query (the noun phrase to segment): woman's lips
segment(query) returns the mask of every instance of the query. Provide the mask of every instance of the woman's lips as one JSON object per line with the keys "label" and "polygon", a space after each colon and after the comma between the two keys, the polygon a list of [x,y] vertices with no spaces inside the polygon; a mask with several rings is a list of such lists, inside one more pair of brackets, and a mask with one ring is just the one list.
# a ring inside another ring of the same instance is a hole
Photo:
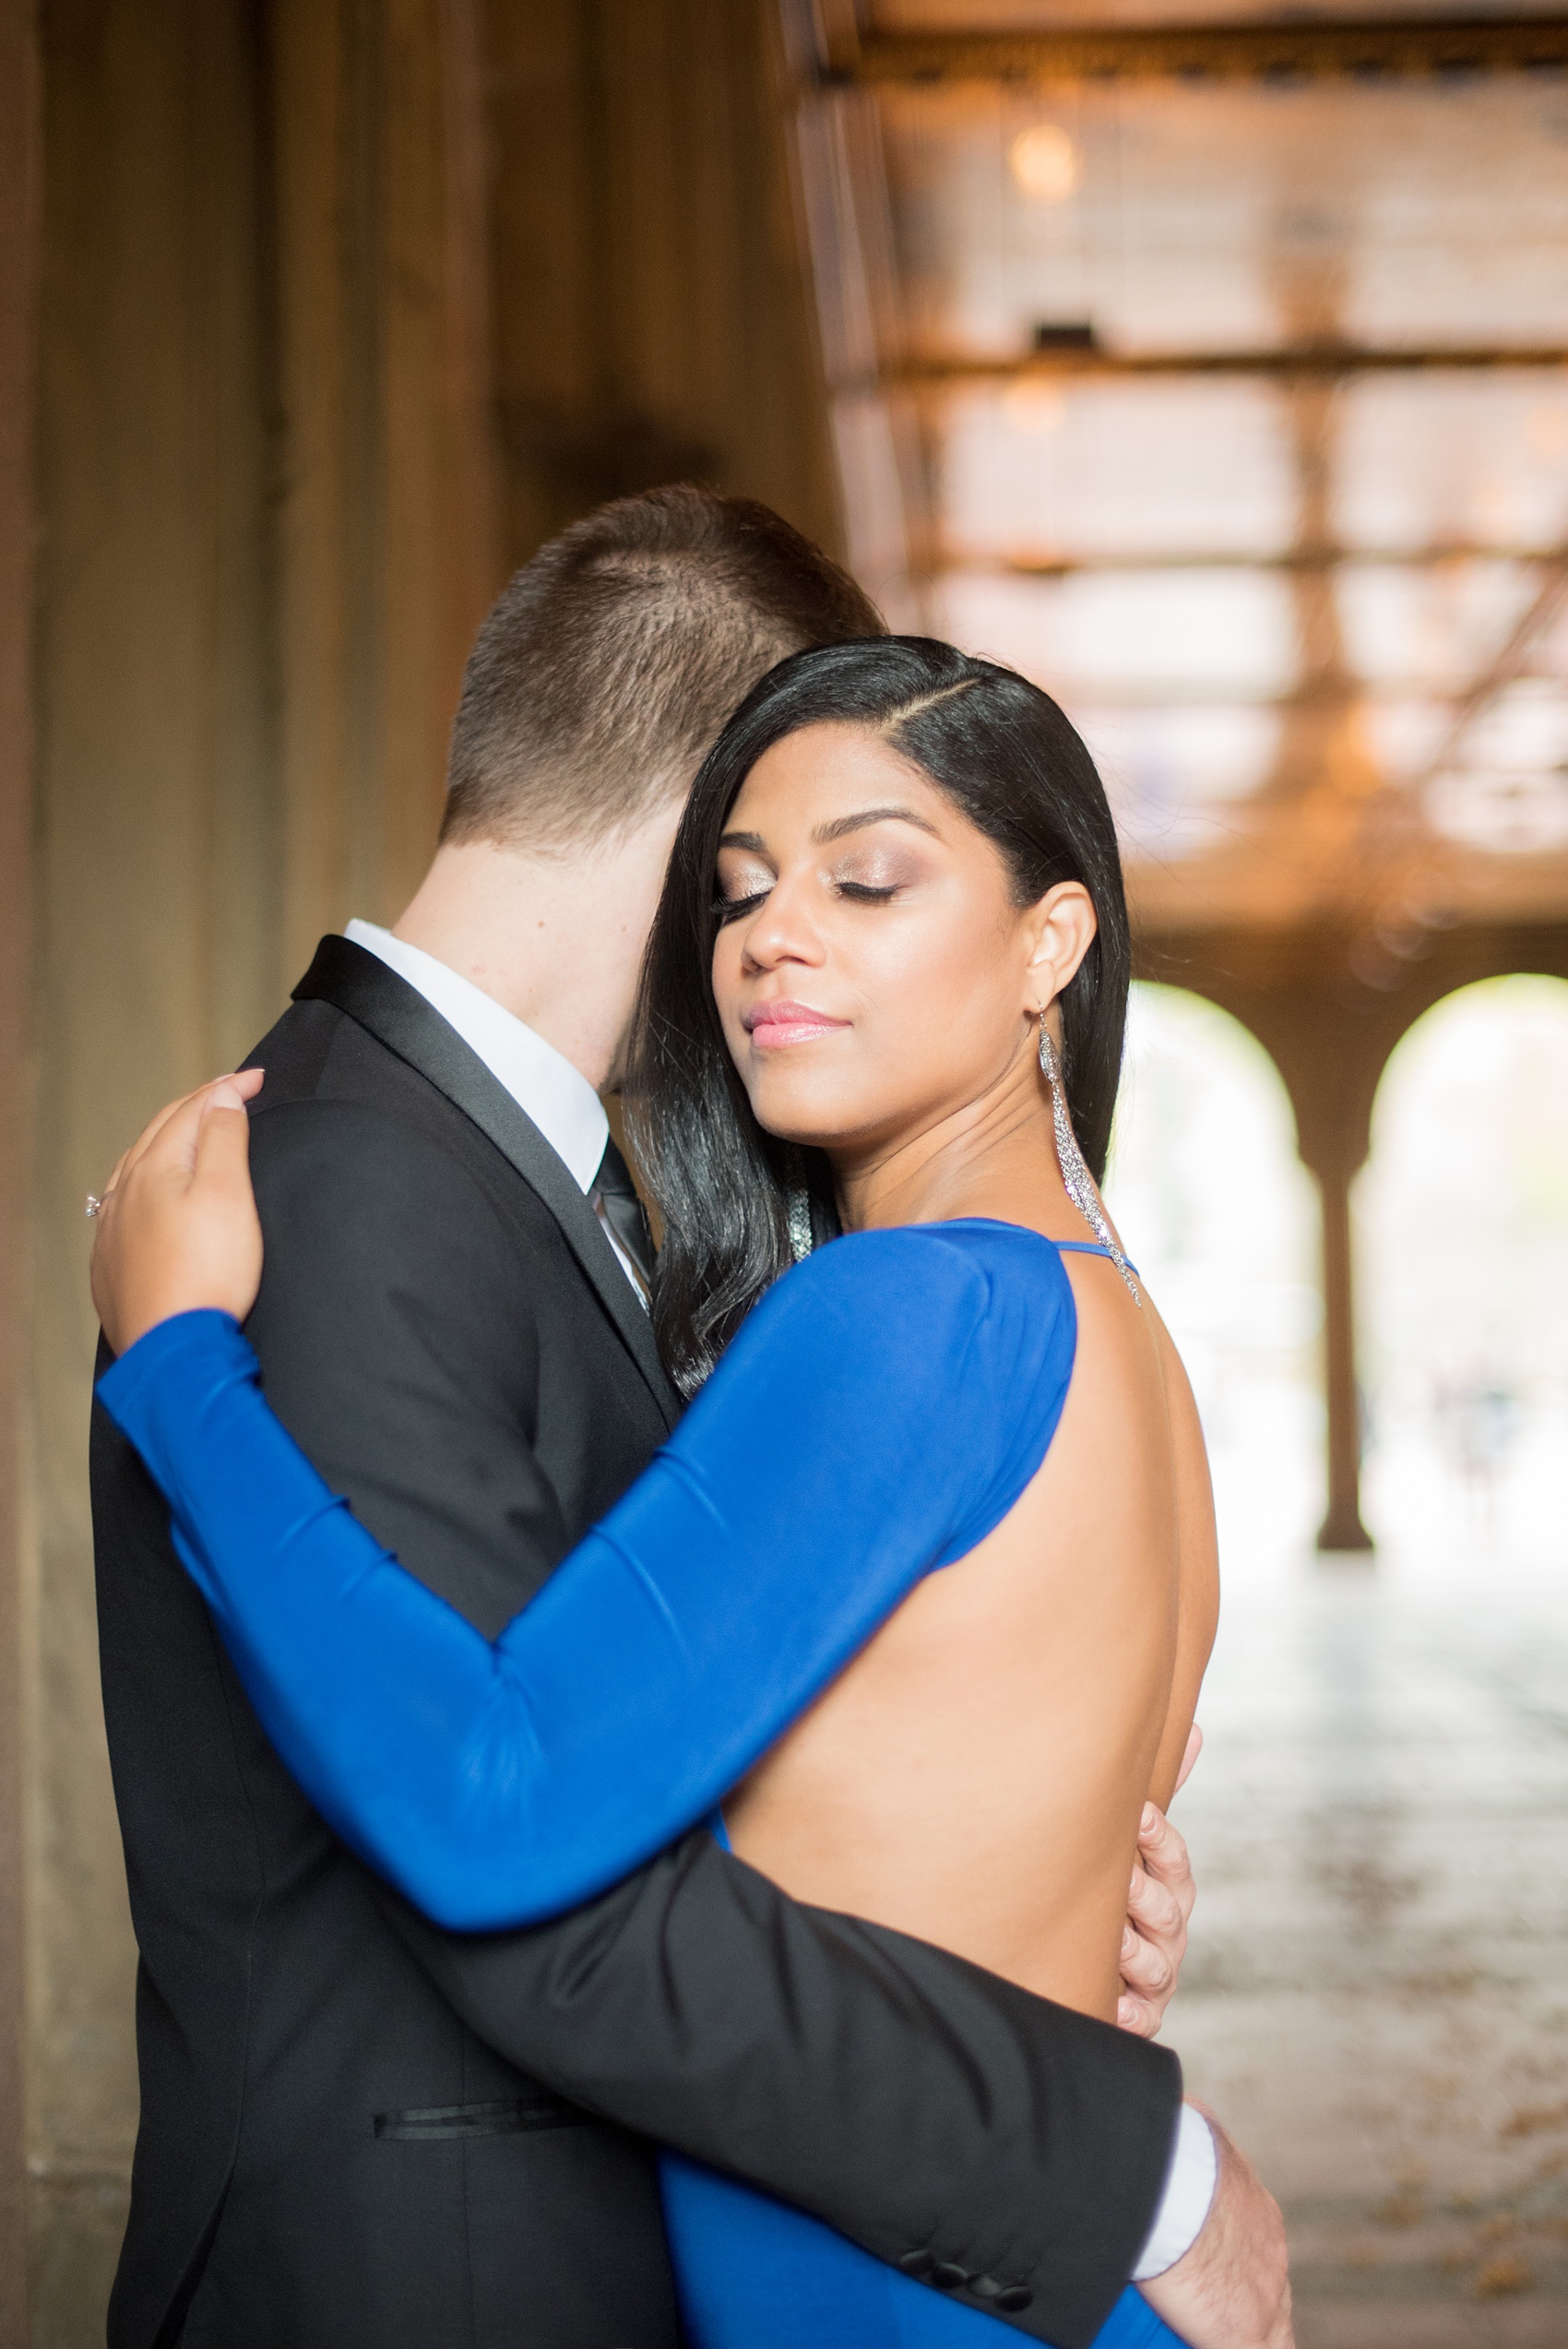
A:
{"label": "woman's lips", "polygon": [[764,1049],[778,1049],[814,1040],[847,1028],[851,1023],[832,1018],[807,1006],[790,1000],[755,1005],[742,1015],[742,1025],[750,1033],[753,1045]]}

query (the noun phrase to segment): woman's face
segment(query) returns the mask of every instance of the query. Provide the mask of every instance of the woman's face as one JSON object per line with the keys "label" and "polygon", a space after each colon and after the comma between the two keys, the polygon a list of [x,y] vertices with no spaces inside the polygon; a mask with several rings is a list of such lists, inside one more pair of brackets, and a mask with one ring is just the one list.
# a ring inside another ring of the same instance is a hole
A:
{"label": "woman's face", "polygon": [[1001,853],[926,776],[874,734],[846,723],[824,723],[796,731],[757,759],[730,814],[718,854],[718,891],[725,914],[713,947],[713,985],[728,1043],[761,1126],[785,1139],[831,1147],[877,1147],[929,1128],[1033,1067],[1036,1009],[1066,983],[1050,960],[1052,902],[1072,896],[1082,940],[1070,959],[1075,969],[1094,928],[1086,891],[1066,883],[1034,908],[1016,907]]}

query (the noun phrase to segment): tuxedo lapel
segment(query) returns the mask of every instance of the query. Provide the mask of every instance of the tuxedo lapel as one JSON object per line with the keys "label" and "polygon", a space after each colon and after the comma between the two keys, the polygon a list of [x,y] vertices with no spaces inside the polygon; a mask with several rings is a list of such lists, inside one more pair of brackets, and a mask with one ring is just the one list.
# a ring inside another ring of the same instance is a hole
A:
{"label": "tuxedo lapel", "polygon": [[659,1361],[649,1321],[588,1200],[538,1128],[482,1061],[420,993],[375,956],[340,936],[323,937],[310,969],[293,991],[294,999],[329,1001],[420,1073],[486,1135],[548,1209],[644,1377],[669,1427],[674,1425],[681,1406]]}

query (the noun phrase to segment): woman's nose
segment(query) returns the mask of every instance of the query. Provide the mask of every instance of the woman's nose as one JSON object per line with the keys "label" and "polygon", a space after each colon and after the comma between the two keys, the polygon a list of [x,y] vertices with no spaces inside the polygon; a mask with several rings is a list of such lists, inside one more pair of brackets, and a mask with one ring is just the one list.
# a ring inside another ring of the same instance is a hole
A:
{"label": "woman's nose", "polygon": [[744,960],[758,972],[791,962],[815,967],[825,960],[820,936],[799,890],[777,883],[745,931],[743,945]]}

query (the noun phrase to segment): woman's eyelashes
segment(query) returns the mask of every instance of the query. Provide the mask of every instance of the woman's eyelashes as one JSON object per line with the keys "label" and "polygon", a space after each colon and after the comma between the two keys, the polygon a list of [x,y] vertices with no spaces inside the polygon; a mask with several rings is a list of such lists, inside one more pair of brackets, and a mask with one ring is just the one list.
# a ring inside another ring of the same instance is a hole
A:
{"label": "woman's eyelashes", "polygon": [[[831,885],[838,899],[856,904],[886,904],[899,894],[902,887],[899,883],[876,884],[835,878]],[[771,892],[772,884],[768,883],[743,895],[719,894],[715,908],[720,928],[755,911]]]}
{"label": "woman's eyelashes", "polygon": [[868,857],[862,856],[842,864],[825,876],[837,897],[854,904],[886,904],[904,895],[921,876],[921,871],[905,855],[881,853]]}
{"label": "woman's eyelashes", "polygon": [[[903,894],[920,874],[892,869],[879,859],[872,864],[818,872],[818,884],[840,900],[858,905],[885,905]],[[720,870],[716,880],[715,912],[720,927],[752,912],[766,901],[777,884],[777,874],[754,864],[747,867]]]}
{"label": "woman's eyelashes", "polygon": [[755,910],[770,893],[774,883],[774,876],[754,869],[746,873],[718,876],[715,910],[721,926]]}

